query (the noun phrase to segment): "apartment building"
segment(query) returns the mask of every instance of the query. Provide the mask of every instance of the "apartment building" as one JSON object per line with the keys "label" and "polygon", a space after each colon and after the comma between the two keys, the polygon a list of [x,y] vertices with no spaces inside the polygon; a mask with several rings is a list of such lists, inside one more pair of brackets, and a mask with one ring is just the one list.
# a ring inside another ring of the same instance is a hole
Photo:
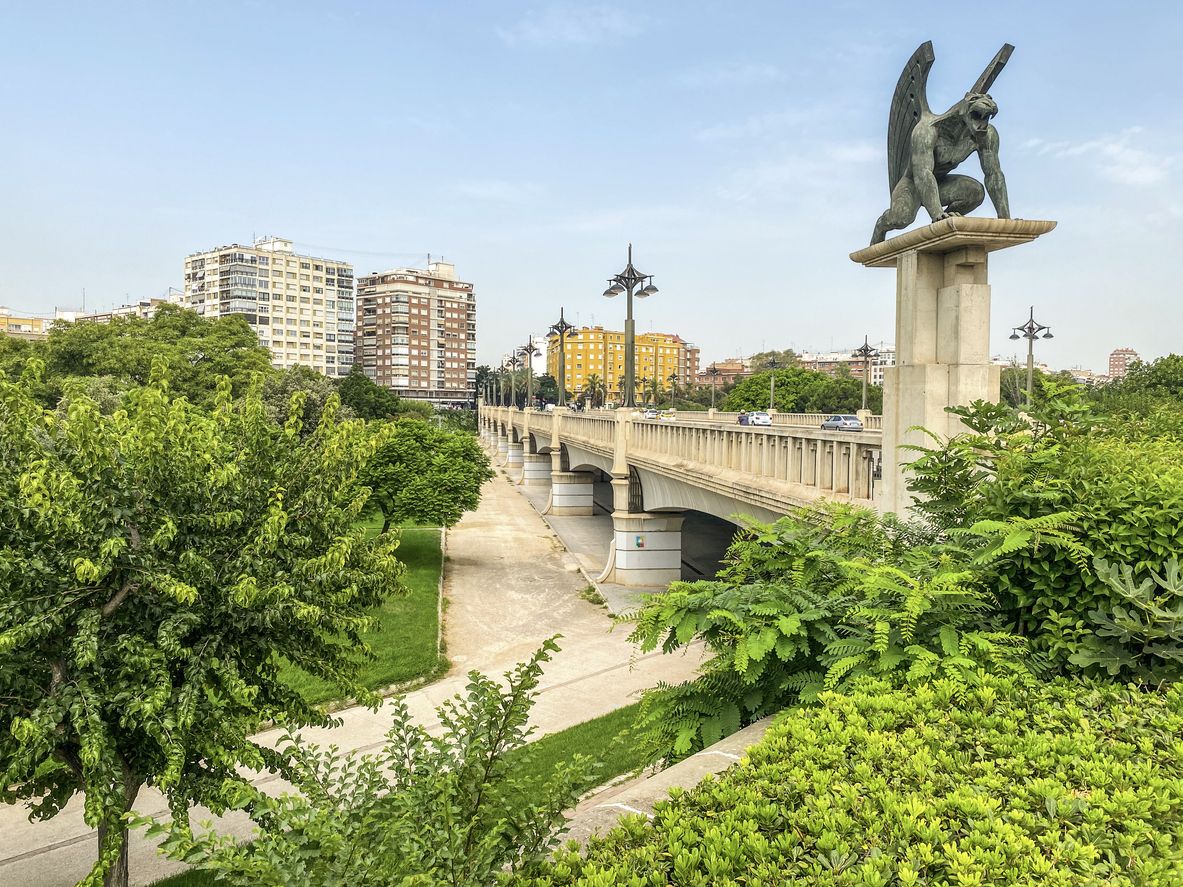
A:
{"label": "apartment building", "polygon": [[1126,375],[1130,366],[1141,359],[1137,352],[1133,348],[1123,347],[1114,350],[1109,354],[1108,373],[1110,379],[1121,379]]}
{"label": "apartment building", "polygon": [[159,298],[152,298],[134,303],[115,307],[105,311],[89,312],[57,309],[55,313],[55,321],[77,323],[82,322],[109,323],[113,318],[120,317],[150,319],[154,316],[161,305],[175,303],[167,299]]}
{"label": "apartment building", "polygon": [[402,397],[430,402],[437,406],[467,406],[473,403],[476,377],[476,307],[473,283],[458,281],[453,263],[429,262],[427,269],[401,268],[359,277],[357,295],[358,319],[355,337],[356,357],[368,377]]}
{"label": "apartment building", "polygon": [[251,247],[234,244],[190,255],[184,261],[184,305],[207,317],[242,315],[258,336],[260,344],[271,351],[273,365],[279,368],[303,365],[329,376],[345,376],[351,371],[354,358],[354,276],[352,266],[344,261],[296,254],[291,240],[275,237],[258,238]]}
{"label": "apartment building", "polygon": [[23,316],[12,313],[7,307],[0,306],[0,334],[27,339],[46,339],[53,321],[45,318],[32,316]]}
{"label": "apartment building", "polygon": [[[624,374],[624,332],[586,326],[565,334],[565,387],[577,397],[582,393],[590,376],[596,376],[605,383],[608,400],[618,399]],[[635,372],[638,385],[659,378],[661,389],[669,389],[671,375],[676,375],[680,386],[692,383],[699,375],[699,349],[676,334],[650,332],[635,335]],[[547,350],[547,372],[557,380],[559,372],[559,342],[557,336],[551,335]]]}

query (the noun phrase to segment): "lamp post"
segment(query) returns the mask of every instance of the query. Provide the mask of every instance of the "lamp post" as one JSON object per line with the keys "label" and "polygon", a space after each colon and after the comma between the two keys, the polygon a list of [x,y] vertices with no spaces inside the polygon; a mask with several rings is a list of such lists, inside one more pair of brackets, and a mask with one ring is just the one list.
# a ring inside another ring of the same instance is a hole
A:
{"label": "lamp post", "polygon": [[521,361],[515,353],[510,355],[506,363],[509,367],[510,387],[510,407],[516,409],[516,369],[521,365]]}
{"label": "lamp post", "polygon": [[1028,408],[1033,404],[1033,341],[1042,334],[1042,338],[1047,339],[1053,338],[1050,328],[1035,321],[1033,315],[1033,306],[1031,306],[1028,320],[1025,324],[1013,328],[1012,333],[1009,338],[1014,341],[1023,338],[1028,339],[1027,372],[1026,399]]}
{"label": "lamp post", "polygon": [[864,344],[854,351],[852,356],[861,358],[863,363],[862,398],[862,406],[861,408],[864,412],[867,408],[867,395],[868,387],[870,362],[871,358],[878,356],[878,351],[870,346],[867,335],[864,336]]}
{"label": "lamp post", "polygon": [[526,395],[526,409],[533,407],[533,381],[532,358],[540,354],[540,352],[533,344],[532,337],[527,340],[525,345],[520,349],[518,353],[524,356],[527,371],[526,384],[527,388]]}
{"label": "lamp post", "polygon": [[[642,400],[642,404],[644,404],[647,392],[646,387],[649,381],[648,377],[642,377],[639,381],[640,386],[641,390]],[[634,407],[635,405],[635,399],[634,401]]]}
{"label": "lamp post", "polygon": [[714,410],[715,408],[717,381],[720,371],[713,363],[706,371],[706,373],[711,379],[711,409]]}
{"label": "lamp post", "polygon": [[671,388],[671,395],[670,408],[671,410],[676,409],[676,387],[678,379],[677,372],[671,373],[668,378]]}
{"label": "lamp post", "polygon": [[627,295],[625,331],[625,378],[626,384],[623,407],[636,407],[635,390],[636,383],[635,372],[635,333],[633,315],[633,301],[634,293],[639,298],[646,298],[657,293],[658,289],[652,284],[653,275],[644,275],[636,269],[632,263],[632,247],[631,242],[628,246],[628,260],[625,269],[608,280],[610,285],[603,293],[604,297],[613,298],[622,294]]}
{"label": "lamp post", "polygon": [[578,334],[573,332],[574,326],[565,321],[564,310],[561,306],[559,320],[551,326],[549,332],[558,336],[559,349],[558,354],[558,407],[564,407],[566,402],[565,381],[565,340]]}
{"label": "lamp post", "polygon": [[504,371],[499,368],[496,374],[496,383],[497,401],[498,405],[503,407],[505,406],[504,385],[503,383]]}
{"label": "lamp post", "polygon": [[767,362],[770,372],[770,389],[769,412],[774,411],[775,397],[775,370],[779,367],[779,363],[775,357],[771,357]]}

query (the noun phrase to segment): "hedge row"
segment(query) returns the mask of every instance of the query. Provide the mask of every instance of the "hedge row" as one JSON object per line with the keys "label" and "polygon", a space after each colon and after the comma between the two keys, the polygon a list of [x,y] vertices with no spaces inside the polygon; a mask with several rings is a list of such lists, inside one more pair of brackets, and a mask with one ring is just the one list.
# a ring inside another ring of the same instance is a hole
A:
{"label": "hedge row", "polygon": [[594,887],[646,887],[660,885],[968,885],[1183,885],[1183,693],[1177,687],[1158,692],[1062,680],[1035,689],[1001,678],[987,677],[958,699],[954,688],[941,682],[901,691],[878,680],[862,680],[850,694],[825,693],[819,705],[788,712],[738,766],[658,805],[653,822],[631,816],[581,854],[570,848],[559,853],[543,873],[521,883]]}

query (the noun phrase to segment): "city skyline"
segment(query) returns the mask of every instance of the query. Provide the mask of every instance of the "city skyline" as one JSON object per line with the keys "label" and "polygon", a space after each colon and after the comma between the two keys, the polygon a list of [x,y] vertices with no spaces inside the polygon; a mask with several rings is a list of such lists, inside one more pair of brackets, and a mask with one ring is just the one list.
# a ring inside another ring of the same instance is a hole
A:
{"label": "city skyline", "polygon": [[[774,348],[819,349],[894,338],[892,275],[855,267],[846,254],[862,246],[886,198],[885,126],[890,93],[903,61],[922,40],[932,38],[937,58],[929,88],[936,102],[954,101],[1004,40],[1018,48],[993,89],[1014,214],[1060,222],[1039,249],[1010,252],[993,267],[992,352],[1009,354],[1006,336],[1031,304],[1057,334],[1036,356],[1050,365],[1104,370],[1110,350],[1127,344],[1148,360],[1172,351],[1183,314],[1171,258],[1183,235],[1177,117],[1161,113],[1172,104],[1171,62],[1183,15],[1168,3],[1141,4],[1105,21],[1004,1],[976,26],[922,2],[904,24],[893,9],[848,2],[821,9],[757,2],[738,15],[701,4],[510,4],[474,9],[449,4],[328,10],[308,4],[211,5],[200,19],[180,9],[35,7],[4,15],[12,32],[26,35],[0,62],[10,116],[23,122],[22,136],[0,145],[7,212],[0,222],[0,303],[19,313],[78,308],[83,287],[92,311],[178,289],[177,258],[210,244],[282,231],[305,253],[338,255],[362,274],[425,263],[427,254],[460,264],[482,290],[477,363],[491,364],[529,328],[543,328],[562,303],[574,323],[620,326],[623,307],[598,296],[632,240],[638,268],[655,276],[660,294],[637,306],[637,331],[675,329],[704,348],[703,362]],[[1139,46],[1118,65],[1097,65],[1121,45]],[[225,40],[227,16],[248,40]],[[393,35],[423,35],[386,52]]]}

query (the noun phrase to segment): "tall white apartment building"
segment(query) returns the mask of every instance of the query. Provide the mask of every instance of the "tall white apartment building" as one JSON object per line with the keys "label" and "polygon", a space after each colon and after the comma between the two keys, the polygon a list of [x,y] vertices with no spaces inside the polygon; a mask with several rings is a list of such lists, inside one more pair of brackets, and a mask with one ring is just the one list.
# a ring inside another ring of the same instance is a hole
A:
{"label": "tall white apartment building", "polygon": [[401,397],[427,401],[439,406],[462,406],[471,404],[475,396],[476,360],[476,310],[473,284],[458,280],[453,263],[431,262],[426,269],[402,268],[361,276],[358,281],[358,318],[355,339],[358,360],[366,375],[378,384],[392,390]]}
{"label": "tall white apartment building", "polygon": [[190,255],[184,260],[184,305],[209,318],[240,313],[259,336],[259,343],[271,351],[273,365],[279,368],[304,365],[331,377],[348,375],[354,360],[354,278],[352,266],[344,261],[295,254],[291,240],[275,237],[257,239],[251,247],[234,244]]}

